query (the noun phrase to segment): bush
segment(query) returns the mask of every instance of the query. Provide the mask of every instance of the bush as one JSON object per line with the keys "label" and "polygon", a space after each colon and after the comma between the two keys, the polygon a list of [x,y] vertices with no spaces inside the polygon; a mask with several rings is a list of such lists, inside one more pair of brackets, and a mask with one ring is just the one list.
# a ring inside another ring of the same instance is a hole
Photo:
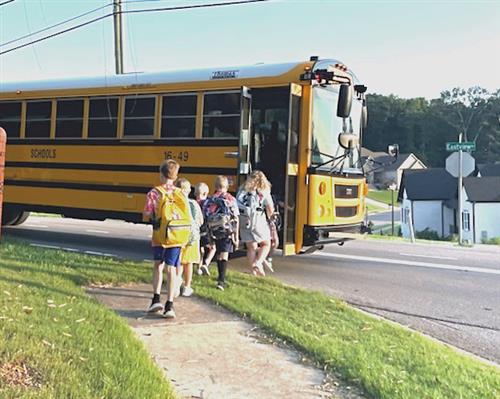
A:
{"label": "bush", "polygon": [[482,242],[483,244],[496,245],[500,245],[500,237],[493,237],[493,238],[485,240],[483,238]]}

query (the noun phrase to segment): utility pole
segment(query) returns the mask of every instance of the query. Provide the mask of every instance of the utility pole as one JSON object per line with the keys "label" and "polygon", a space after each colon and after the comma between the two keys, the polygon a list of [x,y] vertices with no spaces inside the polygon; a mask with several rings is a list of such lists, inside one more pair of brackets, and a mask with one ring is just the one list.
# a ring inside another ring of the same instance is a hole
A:
{"label": "utility pole", "polygon": [[[458,220],[459,236],[458,243],[461,247],[463,238],[462,211],[462,182],[463,178],[462,167],[462,162],[463,154],[462,149],[460,146],[459,153],[458,178]],[[461,143],[463,138],[463,133],[459,133],[459,143]]]}
{"label": "utility pole", "polygon": [[123,43],[122,36],[123,38],[122,21],[122,9],[121,0],[113,0],[113,8],[114,30],[115,59],[115,68],[116,74],[123,74]]}

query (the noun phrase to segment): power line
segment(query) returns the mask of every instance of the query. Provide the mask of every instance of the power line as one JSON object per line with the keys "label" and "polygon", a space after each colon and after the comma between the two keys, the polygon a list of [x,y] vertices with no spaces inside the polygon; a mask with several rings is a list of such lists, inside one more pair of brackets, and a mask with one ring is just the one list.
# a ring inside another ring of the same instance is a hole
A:
{"label": "power line", "polygon": [[1,3],[0,2],[0,6],[2,6],[10,3],[16,1],[14,0],[8,0],[6,1],[5,1]]}
{"label": "power line", "polygon": [[[83,17],[108,7],[112,6],[112,4],[107,4],[107,5],[99,7],[94,9],[78,15],[69,19],[65,20],[53,25],[42,29],[31,34],[25,35],[21,37],[12,40],[5,43],[1,43],[0,46],[1,47],[5,46],[24,39],[38,34],[54,28]],[[13,1],[15,0],[11,0],[9,1]]]}
{"label": "power line", "polygon": [[[184,6],[166,7],[151,9],[128,10],[120,12],[123,14],[135,13],[152,12],[175,11],[191,9],[207,8],[228,6],[264,2],[266,2],[270,0],[242,0],[238,1],[234,1],[222,3],[212,3],[196,5]],[[25,47],[60,35],[80,28],[110,17],[114,15],[114,13],[109,13],[91,20],[74,26],[24,44],[0,52],[0,56]],[[9,43],[11,43],[22,39],[15,39]],[[59,25],[67,22],[68,21],[57,24]],[[99,7],[101,9],[108,6]],[[89,13],[94,12],[95,11],[87,12]],[[77,16],[73,19],[79,18]],[[11,1],[15,0],[8,0]]]}

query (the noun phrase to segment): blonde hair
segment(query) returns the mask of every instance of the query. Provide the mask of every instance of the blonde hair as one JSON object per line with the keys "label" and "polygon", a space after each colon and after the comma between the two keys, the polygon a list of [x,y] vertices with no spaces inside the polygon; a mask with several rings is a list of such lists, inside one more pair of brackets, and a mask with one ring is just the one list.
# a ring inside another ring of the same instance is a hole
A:
{"label": "blonde hair", "polygon": [[199,196],[203,193],[209,193],[209,188],[207,184],[203,182],[195,184],[194,193],[197,198]]}
{"label": "blonde hair", "polygon": [[271,192],[271,184],[263,172],[259,170],[255,170],[251,172],[244,184],[244,190],[248,192],[258,191],[259,192]]}
{"label": "blonde hair", "polygon": [[177,178],[180,165],[174,160],[169,159],[162,162],[159,169],[161,177],[165,179],[167,179],[176,180]]}
{"label": "blonde hair", "polygon": [[187,195],[189,195],[189,194],[191,190],[191,184],[188,179],[183,178],[181,178],[177,180],[175,184],[178,188],[180,188],[183,193]]}
{"label": "blonde hair", "polygon": [[218,176],[217,176],[214,183],[215,189],[216,190],[218,191],[223,189],[227,189],[229,186],[228,178],[226,176],[220,175]]}

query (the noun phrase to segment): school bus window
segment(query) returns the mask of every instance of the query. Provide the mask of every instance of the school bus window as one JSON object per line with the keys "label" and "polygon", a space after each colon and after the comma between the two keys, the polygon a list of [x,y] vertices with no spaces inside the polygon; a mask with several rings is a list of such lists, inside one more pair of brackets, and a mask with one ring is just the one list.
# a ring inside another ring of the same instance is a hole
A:
{"label": "school bus window", "polygon": [[154,132],[155,102],[155,97],[135,96],[125,98],[124,133],[123,131],[124,136],[153,136]]}
{"label": "school bus window", "polygon": [[91,98],[90,101],[88,138],[103,138],[116,137],[117,129],[118,98],[106,97],[99,98]]}
{"label": "school bus window", "polygon": [[21,114],[22,106],[21,102],[0,102],[0,126],[4,128],[6,132],[8,137],[20,137],[21,118]]}
{"label": "school bus window", "polygon": [[238,137],[240,128],[240,92],[230,92],[228,93],[205,93],[204,98],[203,137],[213,138]]}
{"label": "school bus window", "polygon": [[52,101],[31,101],[27,102],[26,121],[26,125],[25,138],[50,138]]}
{"label": "school bus window", "polygon": [[69,100],[65,99],[66,100],[58,100],[57,103],[56,130],[55,134],[57,138],[81,138],[83,125],[83,99],[73,99]]}
{"label": "school bus window", "polygon": [[195,137],[196,116],[197,96],[189,94],[191,95],[173,95],[163,96],[161,133],[161,137],[172,138],[188,138]]}

